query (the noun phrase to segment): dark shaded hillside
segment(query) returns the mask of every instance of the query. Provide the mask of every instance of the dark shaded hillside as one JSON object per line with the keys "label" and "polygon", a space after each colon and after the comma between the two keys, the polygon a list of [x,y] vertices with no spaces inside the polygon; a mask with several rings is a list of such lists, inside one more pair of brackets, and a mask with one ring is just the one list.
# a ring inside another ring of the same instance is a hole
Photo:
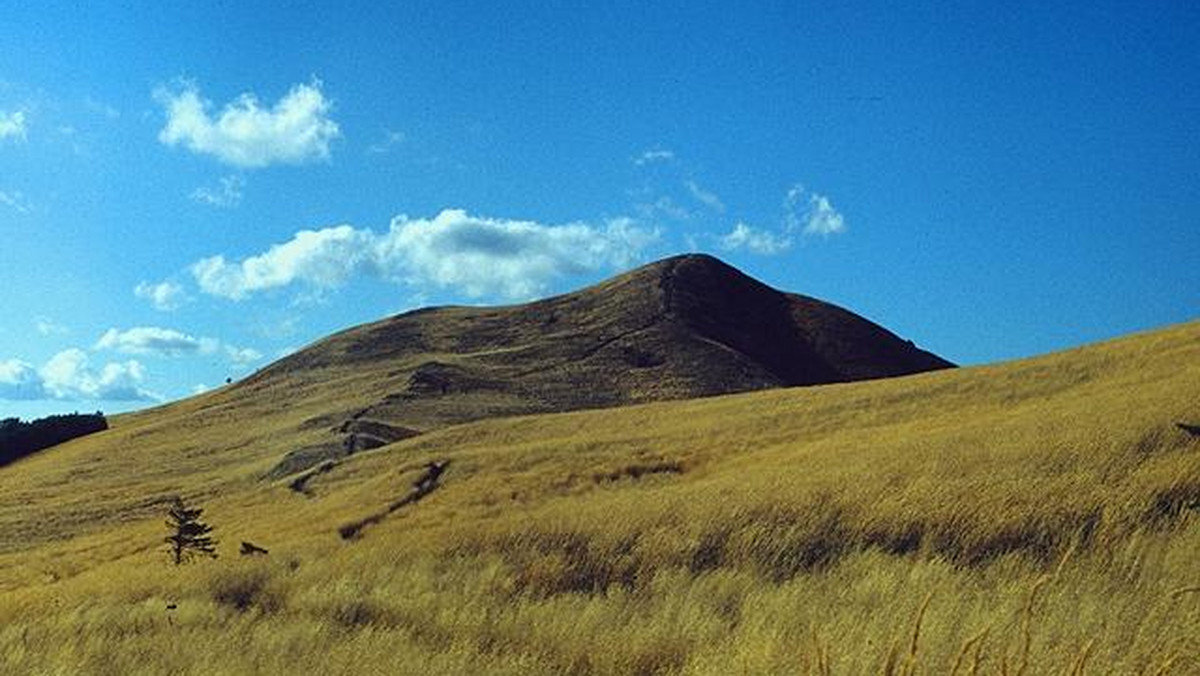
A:
{"label": "dark shaded hillside", "polygon": [[[449,307],[423,309],[338,333],[274,364],[234,388],[233,394],[252,396],[257,391],[288,389],[297,392],[333,384],[361,389],[364,406],[329,413],[315,422],[335,433],[335,440],[302,451],[303,462],[286,462],[281,472],[313,464],[311,459],[351,453],[379,440],[454,423],[496,416],[605,407],[658,400],[692,398],[767,388],[840,382],[903,375],[953,366],[851,312],[815,299],[774,290],[709,255],[685,255],[654,263],[586,289],[524,305],[491,308]],[[366,422],[386,426],[360,440],[348,428]]]}

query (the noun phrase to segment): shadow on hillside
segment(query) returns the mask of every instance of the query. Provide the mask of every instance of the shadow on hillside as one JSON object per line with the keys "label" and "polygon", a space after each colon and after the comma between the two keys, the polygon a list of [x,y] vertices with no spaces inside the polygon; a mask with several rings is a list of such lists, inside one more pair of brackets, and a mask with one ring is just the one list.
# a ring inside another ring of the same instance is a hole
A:
{"label": "shadow on hillside", "polygon": [[350,540],[357,539],[365,528],[379,523],[393,513],[405,507],[415,504],[426,497],[440,486],[440,478],[450,463],[450,460],[427,462],[421,475],[413,484],[409,493],[402,498],[392,503],[383,511],[342,526],[337,530],[342,540]]}

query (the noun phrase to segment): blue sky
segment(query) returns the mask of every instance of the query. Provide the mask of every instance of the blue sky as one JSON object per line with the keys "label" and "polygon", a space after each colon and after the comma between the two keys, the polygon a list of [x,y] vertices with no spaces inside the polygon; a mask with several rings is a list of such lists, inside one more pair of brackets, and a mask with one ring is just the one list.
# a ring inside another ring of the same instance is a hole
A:
{"label": "blue sky", "polygon": [[709,251],[775,286],[835,301],[961,364],[1032,355],[1198,317],[1200,298],[1200,8],[1196,3],[767,3],[377,3],[292,6],[240,3],[149,3],[120,12],[91,3],[34,3],[3,9],[0,63],[0,415],[30,416],[72,410],[120,411],[177,398],[240,376],[337,329],[427,304],[513,302],[577,288],[638,264],[683,251]]}

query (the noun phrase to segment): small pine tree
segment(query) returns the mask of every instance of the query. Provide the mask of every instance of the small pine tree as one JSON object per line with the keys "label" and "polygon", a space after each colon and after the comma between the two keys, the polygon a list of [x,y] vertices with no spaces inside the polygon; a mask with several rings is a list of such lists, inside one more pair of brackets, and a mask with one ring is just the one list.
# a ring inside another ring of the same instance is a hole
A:
{"label": "small pine tree", "polygon": [[217,542],[208,535],[213,528],[199,520],[203,510],[198,508],[192,509],[187,507],[181,498],[176,497],[169,510],[166,525],[171,533],[163,540],[168,544],[173,563],[179,565],[195,556],[217,557],[216,548]]}

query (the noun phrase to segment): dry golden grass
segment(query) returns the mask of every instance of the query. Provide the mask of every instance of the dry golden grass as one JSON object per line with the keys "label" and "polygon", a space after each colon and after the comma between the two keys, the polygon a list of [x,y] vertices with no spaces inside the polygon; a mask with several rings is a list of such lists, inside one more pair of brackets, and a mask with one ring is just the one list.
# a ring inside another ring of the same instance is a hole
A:
{"label": "dry golden grass", "polygon": [[[1200,674],[1200,442],[1173,426],[1200,418],[1200,322],[1045,357],[898,379],[596,411],[487,421],[445,429],[356,456],[311,481],[312,499],[259,478],[281,454],[306,442],[303,421],[328,409],[350,409],[359,394],[332,381],[308,392],[225,392],[117,420],[112,430],[28,459],[0,472],[0,629],[0,671],[7,673],[185,674],[308,673],[433,673]],[[176,568],[166,564],[159,500],[177,492],[202,505],[223,544],[221,560]],[[441,488],[343,542],[337,528],[387,510],[434,459],[451,460]],[[267,558],[240,559],[235,544],[244,538],[272,549]]]}

